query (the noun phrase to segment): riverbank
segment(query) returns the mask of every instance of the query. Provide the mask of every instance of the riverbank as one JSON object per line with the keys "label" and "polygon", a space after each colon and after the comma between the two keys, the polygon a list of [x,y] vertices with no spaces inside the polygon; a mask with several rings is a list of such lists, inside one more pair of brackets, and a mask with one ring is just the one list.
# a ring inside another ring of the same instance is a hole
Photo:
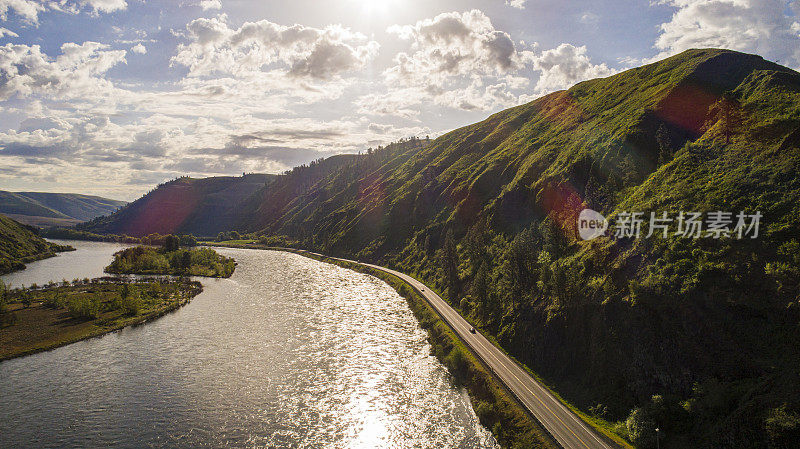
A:
{"label": "riverbank", "polygon": [[298,251],[298,254],[318,260],[377,277],[391,286],[405,299],[420,324],[428,333],[433,353],[448,369],[458,384],[463,385],[469,393],[473,407],[482,424],[491,431],[502,447],[555,449],[559,447],[555,440],[539,424],[504,386],[497,379],[483,362],[473,353],[441,318],[428,302],[403,280],[391,274],[359,264]]}
{"label": "riverbank", "polygon": [[183,306],[203,290],[199,282],[183,280],[175,281],[155,280],[145,280],[129,283],[123,280],[95,279],[56,284],[41,288],[16,289],[8,291],[0,336],[0,361],[49,350],[83,340],[99,336],[131,326],[151,321]]}
{"label": "riverbank", "polygon": [[428,334],[433,353],[448,369],[457,383],[464,386],[469,394],[473,408],[481,422],[486,428],[490,429],[497,440],[503,447],[536,448],[554,449],[560,447],[549,434],[491,372],[489,368],[463,343],[424,298],[403,280],[391,274],[359,264],[326,257],[301,250],[268,246],[252,241],[238,241],[234,242],[202,242],[206,245],[231,248],[287,251],[377,277],[391,286],[405,299],[420,325]]}
{"label": "riverbank", "polygon": [[72,251],[72,247],[59,245],[49,242],[37,235],[35,229],[17,222],[3,215],[0,215],[0,275],[25,269],[27,263],[53,257],[59,252]]}

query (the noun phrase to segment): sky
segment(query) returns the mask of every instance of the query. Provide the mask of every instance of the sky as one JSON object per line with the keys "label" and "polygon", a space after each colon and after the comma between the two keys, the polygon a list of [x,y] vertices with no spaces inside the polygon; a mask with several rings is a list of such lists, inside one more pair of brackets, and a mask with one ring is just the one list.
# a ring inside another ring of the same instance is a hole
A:
{"label": "sky", "polygon": [[183,175],[197,177],[281,172],[302,163],[340,153],[355,153],[410,136],[434,137],[583,80],[606,76],[693,48],[718,47],[753,53],[796,69],[800,66],[800,0],[487,0],[483,1],[419,0],[0,0],[0,189],[92,194],[132,201],[161,182]]}

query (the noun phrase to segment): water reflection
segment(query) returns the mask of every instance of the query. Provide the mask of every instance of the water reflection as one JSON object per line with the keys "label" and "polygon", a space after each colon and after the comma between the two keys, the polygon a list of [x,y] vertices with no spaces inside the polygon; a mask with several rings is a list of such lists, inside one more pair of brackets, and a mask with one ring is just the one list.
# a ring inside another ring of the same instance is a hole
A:
{"label": "water reflection", "polygon": [[231,447],[371,448],[378,447],[496,447],[491,435],[479,424],[464,391],[453,387],[443,366],[430,355],[425,335],[402,298],[380,280],[292,254],[249,250],[221,250],[240,261],[233,279],[204,281],[205,291],[186,307],[153,323],[33,356],[0,363],[0,447],[12,446]]}
{"label": "water reflection", "polygon": [[56,257],[28,263],[25,270],[14,272],[0,277],[6,283],[16,287],[23,285],[30,285],[34,283],[42,285],[52,281],[57,283],[64,279],[68,280],[100,277],[106,274],[102,271],[111,261],[114,253],[131,245],[100,242],[89,242],[65,240],[50,240],[63,245],[72,245],[77,251],[58,253]]}

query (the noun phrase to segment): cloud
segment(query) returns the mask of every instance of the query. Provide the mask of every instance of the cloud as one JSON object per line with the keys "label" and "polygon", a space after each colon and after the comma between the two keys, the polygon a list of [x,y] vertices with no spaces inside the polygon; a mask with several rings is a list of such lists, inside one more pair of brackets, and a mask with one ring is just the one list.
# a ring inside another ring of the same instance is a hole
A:
{"label": "cloud", "polygon": [[142,43],[138,43],[138,44],[132,47],[130,51],[137,54],[141,54],[142,55],[147,53],[147,49],[146,48]]}
{"label": "cloud", "polygon": [[478,9],[461,13],[455,12],[446,13],[405,26],[394,25],[387,30],[410,43],[410,51],[399,52],[394,59],[394,65],[383,72],[386,93],[373,93],[362,96],[357,102],[360,113],[376,115],[393,115],[409,119],[416,119],[420,110],[433,104],[452,109],[468,111],[490,111],[519,104],[545,94],[568,87],[582,80],[610,75],[616,73],[606,65],[592,63],[585,47],[564,43],[553,49],[540,51],[538,44],[515,43],[509,34],[494,28],[489,18]]}
{"label": "cloud", "polygon": [[124,10],[128,7],[126,0],[81,0],[77,1],[59,0],[0,0],[0,21],[7,21],[10,13],[12,11],[24,21],[30,24],[38,24],[39,14],[48,10],[52,10],[72,14],[77,14],[83,9],[87,9],[94,15],[99,15],[99,13],[111,13],[120,10]]}
{"label": "cloud", "polygon": [[172,62],[189,67],[189,75],[193,77],[210,77],[226,74],[241,78],[279,70],[288,76],[321,81],[331,80],[345,73],[359,70],[378,53],[378,42],[370,41],[363,35],[337,25],[331,25],[322,29],[300,25],[284,26],[265,20],[257,22],[247,22],[237,29],[229,28],[226,15],[221,15],[215,18],[198,18],[187,25],[189,43],[180,45],[177,53]]}
{"label": "cloud", "polygon": [[587,11],[582,14],[579,19],[580,23],[591,26],[597,26],[598,22],[599,22],[600,16],[592,12]]}
{"label": "cloud", "polygon": [[126,0],[80,0],[81,5],[88,7],[96,14],[100,12],[107,13],[111,13],[120,10],[124,10],[127,8],[127,4]]}
{"label": "cloud", "polygon": [[414,25],[392,26],[387,31],[411,42],[412,54],[401,52],[393,59],[396,65],[386,71],[386,75],[391,81],[409,85],[425,85],[442,86],[448,77],[471,74],[488,75],[504,74],[520,68],[523,57],[508,34],[495,29],[490,20],[484,13],[476,9],[462,13],[453,12],[441,14],[433,18],[419,21]]}
{"label": "cloud", "polygon": [[38,14],[45,9],[41,2],[30,0],[0,0],[0,20],[4,21],[8,20],[8,14],[12,11],[18,16],[28,23],[38,23]]}
{"label": "cloud", "polygon": [[[671,19],[660,26],[661,32],[654,45],[661,51],[655,60],[692,48],[718,47],[759,54],[770,59],[774,59],[796,67],[800,66],[800,41],[798,19],[800,5],[797,1],[787,2],[783,0],[663,0],[659,3],[677,8]],[[786,14],[790,9],[794,10],[794,15]]]}
{"label": "cloud", "polygon": [[374,123],[370,123],[368,126],[368,130],[377,134],[385,134],[387,133],[394,128],[392,125],[378,124]]}
{"label": "cloud", "polygon": [[542,52],[542,54],[533,58],[533,66],[535,70],[539,70],[541,74],[535,88],[537,92],[544,93],[567,88],[576,83],[588,79],[609,76],[616,72],[603,64],[593,64],[587,54],[586,46],[577,47],[568,43],[563,43],[556,48]]}
{"label": "cloud", "polygon": [[222,5],[220,1],[221,0],[201,0],[199,4],[199,5],[204,11],[211,10],[217,10],[222,9]]}
{"label": "cloud", "polygon": [[357,101],[361,112],[376,115],[392,115],[414,119],[420,108],[433,104],[449,108],[469,111],[478,110],[483,111],[516,104],[519,97],[511,91],[527,88],[530,79],[517,75],[528,65],[533,54],[530,49],[518,48],[508,33],[495,29],[490,19],[478,9],[461,13],[457,12],[444,13],[406,26],[396,25],[389,27],[387,31],[409,42],[409,51],[401,51],[393,58],[393,65],[383,72],[386,94],[367,94]]}
{"label": "cloud", "polygon": [[16,33],[12,31],[2,27],[0,27],[0,38],[7,36],[12,37],[20,37]]}
{"label": "cloud", "polygon": [[505,4],[512,7],[520,9],[525,9],[525,5],[527,1],[528,0],[506,0]]}
{"label": "cloud", "polygon": [[14,97],[25,98],[35,95],[46,95],[61,98],[86,98],[93,97],[111,89],[113,85],[101,76],[112,67],[125,61],[125,50],[109,50],[107,45],[94,42],[86,42],[80,45],[73,43],[64,43],[61,48],[61,55],[53,59],[44,54],[38,44],[33,46],[8,44],[0,47],[0,102]]}

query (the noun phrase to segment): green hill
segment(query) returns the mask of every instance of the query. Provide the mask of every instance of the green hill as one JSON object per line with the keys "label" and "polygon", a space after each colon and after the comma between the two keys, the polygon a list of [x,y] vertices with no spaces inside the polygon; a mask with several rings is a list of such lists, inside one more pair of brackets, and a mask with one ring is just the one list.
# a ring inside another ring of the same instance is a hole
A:
{"label": "green hill", "polygon": [[75,194],[28,192],[14,192],[0,191],[0,213],[10,216],[21,222],[32,225],[69,225],[90,220],[97,217],[110,214],[127,203],[94,196]]}
{"label": "green hill", "polygon": [[230,230],[239,218],[242,203],[250,197],[272,179],[273,175],[252,174],[241,177],[218,177],[199,179],[184,177],[162,184],[141,198],[127,205],[111,215],[98,218],[76,227],[80,230],[96,233],[126,235],[139,237],[155,233],[162,234],[193,234],[197,236],[212,236],[221,231]]}
{"label": "green hill", "polygon": [[[695,50],[603,79],[591,80],[507,110],[429,142],[412,139],[361,155],[322,161],[275,178],[237,206],[226,226],[331,254],[378,262],[414,274],[435,288],[474,323],[578,408],[604,421],[641,448],[655,447],[655,426],[662,430],[661,448],[791,447],[800,437],[800,218],[800,74],[759,57],[726,50]],[[634,239],[605,236],[585,243],[577,237],[577,214],[586,206],[619,221],[622,212],[663,213],[728,211],[762,214],[759,238],[683,238],[673,235]],[[113,227],[94,226],[97,231],[123,233],[141,223],[118,213]],[[175,207],[153,209],[149,221],[174,220]],[[177,224],[158,229],[160,233],[186,229]],[[193,196],[175,194],[175,204]]]}
{"label": "green hill", "polygon": [[[661,426],[664,447],[775,447],[798,438],[800,430],[800,347],[798,343],[800,250],[800,74],[754,55],[708,49],[695,50],[603,79],[592,80],[499,113],[482,122],[453,131],[424,146],[363,157],[314,180],[311,187],[291,190],[298,177],[281,177],[258,194],[261,201],[240,224],[241,230],[284,236],[302,246],[333,254],[378,261],[416,274],[445,293],[449,300],[579,408],[613,422],[642,448],[654,444],[654,426]],[[621,211],[678,215],[678,211],[762,213],[759,239],[662,238],[577,240],[576,217],[585,206],[616,218]],[[448,256],[448,233],[456,247],[456,257]]]}
{"label": "green hill", "polygon": [[24,269],[26,263],[54,256],[56,252],[68,250],[71,248],[53,244],[44,240],[27,227],[7,217],[0,215],[0,275],[13,271]]}

